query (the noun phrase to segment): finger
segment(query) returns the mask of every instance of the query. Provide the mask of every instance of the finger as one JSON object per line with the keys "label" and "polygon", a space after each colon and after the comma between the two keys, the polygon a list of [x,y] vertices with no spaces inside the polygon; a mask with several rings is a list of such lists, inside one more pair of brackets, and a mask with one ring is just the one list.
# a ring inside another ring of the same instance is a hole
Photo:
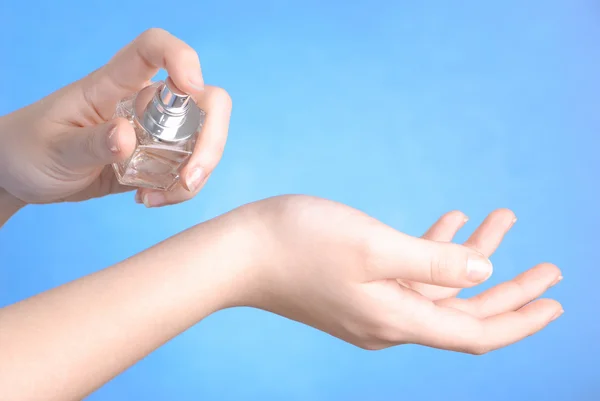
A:
{"label": "finger", "polygon": [[[422,238],[434,241],[443,242],[450,242],[461,228],[465,225],[469,218],[463,213],[459,211],[451,211],[440,217],[427,231],[422,237]],[[430,299],[438,299],[436,295],[439,293],[454,292],[459,290],[452,288],[448,288],[417,282],[412,282],[404,280],[398,280],[403,285],[409,287],[427,297]]]}
{"label": "finger", "polygon": [[[481,225],[475,231],[464,244],[480,252],[487,257],[490,257],[498,247],[505,235],[514,223],[515,219],[514,213],[506,209],[498,209],[489,214]],[[438,300],[456,296],[459,292],[461,288],[447,288],[418,283],[412,283],[410,287],[432,300]]]}
{"label": "finger", "polygon": [[443,215],[437,222],[433,224],[423,236],[422,238],[434,241],[445,242],[451,241],[459,230],[463,227],[468,220],[468,217],[463,213],[459,211],[453,211]]}
{"label": "finger", "polygon": [[114,112],[114,104],[121,99],[134,93],[147,85],[160,69],[165,69],[178,88],[191,95],[197,100],[199,94],[205,88],[199,58],[195,50],[181,40],[162,29],[154,28],[146,31],[121,50],[104,66],[83,80],[85,97],[98,113],[105,119],[109,119]]}
{"label": "finger", "polygon": [[190,200],[197,195],[197,194],[204,186],[210,177],[208,175],[194,192],[191,192],[179,185],[177,185],[172,191],[166,191],[154,190],[146,188],[142,188],[138,189],[135,199],[137,203],[142,203],[149,208],[166,206],[181,203]]}
{"label": "finger", "polygon": [[465,245],[478,251],[487,257],[492,255],[500,244],[506,234],[512,227],[516,221],[516,217],[512,211],[508,209],[498,209],[489,214],[483,222],[473,233],[464,244]]}
{"label": "finger", "polygon": [[562,279],[561,271],[554,265],[545,263],[536,266],[507,282],[498,285],[488,290],[469,299],[448,298],[437,302],[438,305],[458,309],[468,313],[476,317],[483,318],[518,309],[542,295],[547,289],[556,284]]}
{"label": "finger", "polygon": [[217,87],[207,86],[203,95],[199,98],[198,106],[206,112],[206,119],[200,135],[196,143],[194,151],[189,161],[181,173],[181,182],[184,188],[193,193],[197,193],[202,185],[206,180],[206,177],[210,175],[221,159],[226,144],[228,133],[230,116],[232,108],[231,98],[225,90]]}
{"label": "finger", "polygon": [[484,319],[478,319],[463,312],[451,308],[433,307],[428,314],[421,314],[421,324],[409,340],[411,342],[432,347],[480,355],[517,342],[539,331],[562,314],[562,306],[554,300],[544,299],[532,302],[516,311],[504,313]]}
{"label": "finger", "polygon": [[214,170],[221,158],[227,139],[231,106],[231,99],[225,90],[217,87],[207,86],[205,92],[198,104],[206,113],[206,119],[195,147],[194,153],[180,174],[181,178],[180,185],[173,190],[168,192],[145,189],[140,191],[138,198],[148,207],[158,207],[180,203],[191,199],[201,190]]}
{"label": "finger", "polygon": [[363,232],[365,244],[366,259],[368,264],[367,269],[371,274],[373,279],[402,279],[447,287],[462,288],[471,287],[486,280],[492,274],[492,265],[488,258],[473,249],[456,244],[436,242],[404,235],[386,226],[380,225],[374,225],[371,230]]}
{"label": "finger", "polygon": [[69,169],[81,169],[102,167],[109,164],[126,160],[134,151],[136,144],[136,138],[134,130],[127,120],[119,118],[103,124],[93,125],[81,128],[75,128],[58,138],[53,147],[61,165]]}

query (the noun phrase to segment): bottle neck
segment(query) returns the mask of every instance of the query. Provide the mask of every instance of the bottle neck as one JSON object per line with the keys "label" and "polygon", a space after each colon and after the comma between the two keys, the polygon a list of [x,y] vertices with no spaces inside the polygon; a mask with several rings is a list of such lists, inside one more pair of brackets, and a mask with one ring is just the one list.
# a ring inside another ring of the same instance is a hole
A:
{"label": "bottle neck", "polygon": [[192,136],[196,131],[198,127],[192,127],[193,124],[186,124],[188,120],[188,115],[193,103],[188,95],[176,91],[169,85],[170,79],[157,89],[151,100],[147,105],[143,113],[141,120],[142,127],[158,140],[170,142],[177,142],[185,140]]}

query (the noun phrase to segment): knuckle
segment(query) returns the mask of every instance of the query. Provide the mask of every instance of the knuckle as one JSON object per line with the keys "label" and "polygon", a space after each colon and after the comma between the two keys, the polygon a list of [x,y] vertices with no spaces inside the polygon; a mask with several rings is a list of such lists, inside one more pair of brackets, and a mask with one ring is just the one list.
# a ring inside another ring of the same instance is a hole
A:
{"label": "knuckle", "polygon": [[164,60],[165,68],[167,63],[175,59],[180,60],[177,62],[191,62],[199,65],[199,58],[197,52],[190,46],[164,29],[160,28],[150,28],[141,34],[136,41],[141,43],[141,47],[147,47],[151,45],[160,47],[164,49]]}
{"label": "knuckle", "polygon": [[221,143],[210,146],[205,147],[207,148],[201,150],[196,163],[203,167],[204,171],[207,176],[215,169],[222,159],[225,148],[225,143]]}
{"label": "knuckle", "polygon": [[225,109],[230,110],[231,110],[232,106],[232,99],[230,95],[224,88],[218,87],[214,87],[213,90],[214,101],[215,103],[216,104],[224,106]]}
{"label": "knuckle", "polygon": [[347,221],[358,219],[362,220],[362,229],[357,232],[350,232],[347,238],[349,247],[352,251],[350,257],[353,263],[366,278],[376,276],[381,264],[384,262],[385,253],[384,251],[386,246],[378,232],[380,223],[373,219],[365,217],[363,213],[356,210],[348,209],[336,219],[338,224],[345,226]]}
{"label": "knuckle", "polygon": [[352,250],[353,264],[366,279],[377,277],[381,275],[382,266],[386,266],[390,264],[390,247],[393,245],[384,231],[382,234],[381,225],[377,220],[371,218],[356,210],[348,210],[344,216],[344,220],[349,220],[358,219],[362,220],[362,228],[359,232],[353,231],[348,232],[349,245]]}
{"label": "knuckle", "polygon": [[195,64],[199,64],[199,57],[196,51],[191,47],[183,42],[181,42],[182,45],[177,48],[176,53],[177,51],[177,56],[182,60],[183,60],[195,63]]}
{"label": "knuckle", "polygon": [[169,32],[162,28],[153,27],[148,29],[141,34],[140,33],[139,39],[142,41],[150,41],[158,39],[163,37],[170,36]]}
{"label": "knuckle", "polygon": [[512,280],[505,283],[506,287],[506,291],[516,295],[514,296],[520,299],[528,296],[528,292],[527,289],[522,281],[517,278]]}
{"label": "knuckle", "polygon": [[448,282],[461,276],[462,271],[466,271],[466,263],[467,259],[463,252],[462,252],[452,244],[443,244],[440,250],[432,252],[432,256],[430,262],[430,279],[432,283],[443,282]]}
{"label": "knuckle", "polygon": [[473,301],[474,307],[473,314],[479,317],[483,317],[488,316],[494,311],[494,302],[493,298],[480,294],[470,299]]}
{"label": "knuckle", "polygon": [[449,264],[448,259],[445,255],[441,254],[434,254],[431,259],[430,264],[430,281],[434,283],[442,281],[444,277],[448,275]]}

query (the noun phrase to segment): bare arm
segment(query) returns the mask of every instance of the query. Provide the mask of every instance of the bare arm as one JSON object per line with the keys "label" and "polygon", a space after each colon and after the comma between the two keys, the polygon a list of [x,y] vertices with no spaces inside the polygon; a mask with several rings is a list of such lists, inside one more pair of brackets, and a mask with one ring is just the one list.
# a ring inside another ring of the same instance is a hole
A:
{"label": "bare arm", "polygon": [[464,215],[454,212],[441,218],[423,238],[415,238],[399,232],[349,207],[325,200],[301,196],[282,196],[250,204],[188,230],[122,263],[0,310],[0,398],[12,400],[79,400],[164,343],[213,312],[228,307],[243,305],[264,309],[307,324],[360,347],[374,350],[407,343],[476,354],[481,354],[509,345],[541,330],[562,312],[561,304],[553,300],[536,298],[561,279],[559,268],[549,264],[541,264],[523,273],[511,282],[500,284],[470,299],[455,298],[459,289],[475,286],[490,277],[492,266],[488,259],[514,222],[514,215],[506,209],[493,212],[463,245],[447,243],[465,222]]}
{"label": "bare arm", "polygon": [[19,400],[37,400],[41,394],[45,400],[78,400],[100,386],[159,346],[196,323],[213,311],[229,306],[226,302],[236,301],[236,271],[248,262],[241,259],[246,254],[244,241],[247,237],[230,224],[229,217],[225,216],[180,234],[122,263],[7,307],[0,309],[0,399]]}

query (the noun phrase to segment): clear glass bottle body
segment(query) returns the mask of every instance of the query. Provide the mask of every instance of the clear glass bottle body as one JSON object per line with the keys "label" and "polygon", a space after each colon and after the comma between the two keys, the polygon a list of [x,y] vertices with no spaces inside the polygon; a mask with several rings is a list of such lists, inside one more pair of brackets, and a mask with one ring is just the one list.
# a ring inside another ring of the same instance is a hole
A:
{"label": "clear glass bottle body", "polygon": [[184,140],[174,142],[161,140],[158,136],[150,132],[141,124],[140,116],[145,106],[151,101],[152,97],[161,86],[163,82],[156,82],[137,93],[119,102],[116,109],[115,116],[125,118],[130,122],[136,134],[137,142],[136,149],[128,160],[113,165],[117,177],[120,183],[131,186],[163,190],[170,190],[178,183],[180,171],[185,165],[192,153],[198,136],[198,132]]}

